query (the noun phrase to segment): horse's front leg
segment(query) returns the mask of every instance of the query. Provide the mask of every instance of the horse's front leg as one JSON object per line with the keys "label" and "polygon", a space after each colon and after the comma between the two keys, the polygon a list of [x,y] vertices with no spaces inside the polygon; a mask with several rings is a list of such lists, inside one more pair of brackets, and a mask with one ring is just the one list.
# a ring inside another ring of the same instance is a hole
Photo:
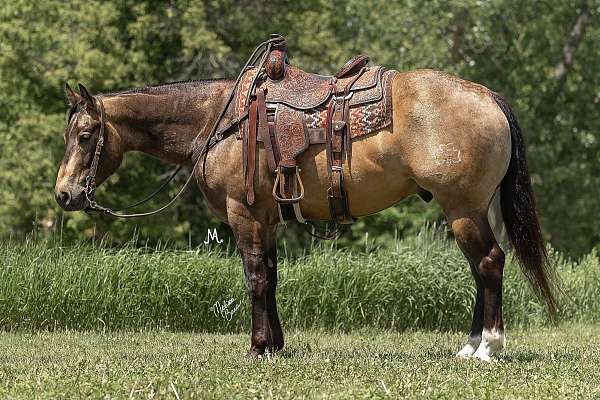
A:
{"label": "horse's front leg", "polygon": [[251,346],[248,355],[251,357],[255,357],[264,353],[265,349],[270,348],[273,342],[269,326],[267,306],[267,297],[268,279],[266,267],[266,255],[263,249],[241,246],[239,249],[242,255],[246,284],[248,295],[251,305],[251,323],[252,321]]}
{"label": "horse's front leg", "polygon": [[275,286],[277,282],[275,239],[276,224],[261,223],[249,215],[245,216],[236,213],[235,221],[231,221],[231,226],[236,239],[237,247],[242,257],[248,295],[251,305],[251,320],[252,324],[251,345],[248,356],[255,357],[264,353],[266,349],[279,350],[283,345],[283,338],[275,303]]}
{"label": "horse's front leg", "polygon": [[273,350],[278,351],[282,349],[284,345],[284,338],[278,314],[276,302],[276,289],[278,280],[277,263],[277,253],[275,235],[273,235],[273,239],[269,246],[270,246],[267,269],[267,278],[268,282],[267,293],[267,309],[269,321],[269,325],[271,334]]}

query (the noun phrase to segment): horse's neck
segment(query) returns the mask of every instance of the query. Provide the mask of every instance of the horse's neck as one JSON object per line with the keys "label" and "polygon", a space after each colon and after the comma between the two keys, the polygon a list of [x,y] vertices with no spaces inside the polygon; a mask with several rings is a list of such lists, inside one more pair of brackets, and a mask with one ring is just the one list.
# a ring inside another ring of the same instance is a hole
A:
{"label": "horse's neck", "polygon": [[103,99],[106,109],[107,121],[114,127],[124,144],[124,151],[141,151],[173,164],[185,165],[190,163],[195,147],[202,143],[215,122],[225,102],[229,85],[228,81],[209,81],[196,84],[192,83],[185,85],[173,85],[172,89],[125,93],[107,96]]}

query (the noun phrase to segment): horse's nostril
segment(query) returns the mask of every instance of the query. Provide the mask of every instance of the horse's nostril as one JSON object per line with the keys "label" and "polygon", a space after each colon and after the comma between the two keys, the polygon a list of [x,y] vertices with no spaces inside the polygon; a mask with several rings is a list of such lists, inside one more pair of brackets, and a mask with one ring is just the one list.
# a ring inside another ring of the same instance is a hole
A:
{"label": "horse's nostril", "polygon": [[66,206],[67,204],[68,206],[71,200],[71,196],[69,192],[67,191],[61,191],[59,195],[59,199],[61,204]]}

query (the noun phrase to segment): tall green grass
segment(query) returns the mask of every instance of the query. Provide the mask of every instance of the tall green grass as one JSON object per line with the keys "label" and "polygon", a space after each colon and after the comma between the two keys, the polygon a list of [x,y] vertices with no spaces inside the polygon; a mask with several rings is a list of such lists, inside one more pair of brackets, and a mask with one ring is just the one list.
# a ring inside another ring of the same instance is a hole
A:
{"label": "tall green grass", "polygon": [[[26,329],[133,330],[159,328],[163,329],[218,332],[245,331],[249,326],[249,312],[240,258],[225,251],[203,249],[184,251],[127,247],[116,249],[86,245],[63,248],[46,242],[31,241],[24,243],[0,243],[0,330]],[[395,242],[395,249],[377,250],[367,243],[364,253],[351,252],[328,245],[315,248],[307,255],[294,259],[280,259],[280,284],[278,290],[278,304],[284,328],[332,329],[346,331],[370,327],[399,330],[415,328],[445,330],[467,329],[470,323],[474,288],[466,261],[453,242],[434,229],[424,229],[419,236]],[[551,257],[558,270],[563,290],[558,320],[600,322],[600,261],[595,251],[576,262],[565,259],[561,254],[551,251]],[[505,270],[504,291],[504,314],[507,325],[545,324],[551,320],[527,286],[515,262],[510,258]],[[241,306],[229,321],[213,312],[213,304],[231,299]]]}

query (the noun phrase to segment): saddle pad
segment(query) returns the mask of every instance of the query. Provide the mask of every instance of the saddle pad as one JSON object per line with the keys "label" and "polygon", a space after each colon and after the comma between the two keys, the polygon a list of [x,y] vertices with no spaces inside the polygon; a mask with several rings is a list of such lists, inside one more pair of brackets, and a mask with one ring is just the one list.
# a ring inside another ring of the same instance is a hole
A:
{"label": "saddle pad", "polygon": [[[392,90],[391,85],[394,77],[398,72],[394,70],[386,70],[381,77],[381,84],[377,86],[377,90],[373,93],[367,93],[355,92],[351,98],[349,111],[350,115],[349,120],[351,138],[355,138],[384,128],[390,125],[392,121]],[[326,129],[327,107],[319,107],[318,109],[305,112],[305,121],[308,129]]]}

